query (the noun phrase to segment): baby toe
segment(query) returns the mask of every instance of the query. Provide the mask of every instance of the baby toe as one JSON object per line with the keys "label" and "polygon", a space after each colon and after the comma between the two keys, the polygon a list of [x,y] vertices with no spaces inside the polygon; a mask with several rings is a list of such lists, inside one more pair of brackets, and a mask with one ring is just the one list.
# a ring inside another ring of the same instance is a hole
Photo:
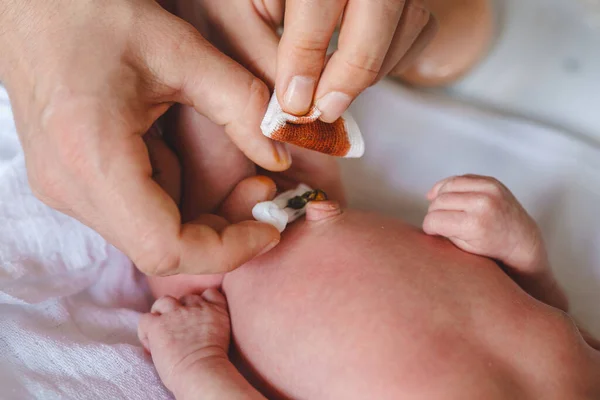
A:
{"label": "baby toe", "polygon": [[180,303],[187,307],[200,307],[202,306],[204,302],[203,298],[197,295],[191,294],[190,295],[186,295],[180,298]]}
{"label": "baby toe", "polygon": [[160,315],[171,312],[181,307],[181,303],[176,299],[170,296],[164,296],[156,300],[151,309],[151,313],[156,315]]}
{"label": "baby toe", "polygon": [[227,306],[227,302],[225,297],[220,291],[215,288],[211,288],[206,290],[202,293],[202,298],[203,298],[210,303],[226,308]]}

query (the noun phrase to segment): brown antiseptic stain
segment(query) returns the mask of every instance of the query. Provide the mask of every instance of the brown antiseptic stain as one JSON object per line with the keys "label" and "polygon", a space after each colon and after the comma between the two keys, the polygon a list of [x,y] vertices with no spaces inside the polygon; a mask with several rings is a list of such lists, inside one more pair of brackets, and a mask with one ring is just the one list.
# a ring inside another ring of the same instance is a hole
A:
{"label": "brown antiseptic stain", "polygon": [[271,138],[275,140],[288,143],[326,154],[339,157],[344,157],[350,150],[351,146],[343,117],[332,123],[325,123],[319,120],[310,122],[302,119],[295,123],[289,122],[277,130],[273,132]]}

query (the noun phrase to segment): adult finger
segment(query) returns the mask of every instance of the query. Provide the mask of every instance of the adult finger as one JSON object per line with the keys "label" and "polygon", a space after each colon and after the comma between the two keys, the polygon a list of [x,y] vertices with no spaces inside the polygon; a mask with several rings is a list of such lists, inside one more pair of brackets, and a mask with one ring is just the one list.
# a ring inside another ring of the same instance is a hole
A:
{"label": "adult finger", "polygon": [[231,222],[234,223],[252,219],[252,209],[257,203],[270,200],[275,196],[277,189],[274,182],[269,178],[262,176],[254,176],[241,181],[234,189],[221,206],[219,214]]}
{"label": "adult finger", "polygon": [[284,0],[235,0],[231,1],[208,1],[203,7],[205,19],[208,23],[208,30],[217,33],[210,36],[212,42],[221,50],[232,57],[265,83],[272,89],[274,85],[277,62],[277,50],[279,42],[279,37],[276,30],[282,23],[284,7]]}
{"label": "adult finger", "polygon": [[144,22],[158,27],[153,36],[144,39],[154,42],[139,46],[141,57],[154,78],[162,88],[161,92],[171,92],[160,100],[167,102],[177,102],[193,106],[197,112],[206,116],[216,124],[225,126],[226,132],[235,144],[254,162],[264,168],[277,171],[287,169],[292,161],[285,146],[264,137],[260,131],[260,124],[265,112],[271,94],[265,84],[240,65],[219,51],[204,39],[194,27],[173,16],[157,16],[157,14],[169,14],[162,9]]}
{"label": "adult finger", "polygon": [[323,2],[308,0],[288,0],[286,4],[284,30],[280,43],[277,60],[277,70],[276,89],[279,102],[286,112],[297,115],[304,115],[309,109],[313,102],[314,93],[325,62],[326,53],[333,33],[346,4],[346,0],[331,0]]}
{"label": "adult finger", "polygon": [[395,32],[389,49],[377,78],[378,80],[386,76],[405,56],[414,44],[418,44],[417,39],[423,30],[427,25],[431,15],[427,8],[423,5],[423,0],[406,0],[405,7]]}
{"label": "adult finger", "polygon": [[338,119],[358,94],[375,82],[382,66],[400,19],[404,6],[404,1],[374,0],[350,0],[345,10],[338,43],[338,48],[327,64],[320,80],[315,96],[317,100],[316,105],[322,113],[321,119],[325,122],[332,122]]}
{"label": "adult finger", "polygon": [[[197,224],[181,225],[181,217],[176,203],[152,178],[152,168],[143,136],[133,134],[125,127],[114,124],[112,117],[122,109],[110,98],[103,102],[76,102],[75,108],[68,104],[47,117],[48,134],[37,138],[29,152],[29,174],[33,189],[44,199],[63,211],[77,218],[103,235],[105,239],[125,252],[142,271],[150,275],[167,275],[182,272],[193,274],[204,274],[228,271],[239,266],[277,243],[279,235],[276,229],[266,224],[248,223],[225,227]],[[52,159],[42,158],[45,154],[53,155]]]}

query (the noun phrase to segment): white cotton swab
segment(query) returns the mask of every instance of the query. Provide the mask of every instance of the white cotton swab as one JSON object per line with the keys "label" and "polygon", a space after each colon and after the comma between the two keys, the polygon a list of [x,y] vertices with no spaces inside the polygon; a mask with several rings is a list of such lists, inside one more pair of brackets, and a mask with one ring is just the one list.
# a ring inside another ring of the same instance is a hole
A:
{"label": "white cotton swab", "polygon": [[289,191],[283,192],[271,201],[262,202],[255,205],[252,210],[253,217],[258,221],[270,224],[277,228],[280,233],[283,232],[288,224],[293,222],[306,213],[305,206],[301,209],[294,209],[287,207],[288,201],[294,197],[299,196],[313,189],[304,184],[300,184],[297,188]]}

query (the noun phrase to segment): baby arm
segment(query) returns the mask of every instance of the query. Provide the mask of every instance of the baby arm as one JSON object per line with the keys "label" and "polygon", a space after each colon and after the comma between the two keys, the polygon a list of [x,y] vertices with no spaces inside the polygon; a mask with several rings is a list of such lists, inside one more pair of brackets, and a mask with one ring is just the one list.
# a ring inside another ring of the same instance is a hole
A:
{"label": "baby arm", "polygon": [[509,190],[502,184],[493,178],[471,175],[448,178],[437,183],[427,195],[430,202],[428,213],[422,226],[427,234],[445,236],[462,250],[497,260],[516,283],[531,295],[539,300],[564,311],[568,310],[568,301],[553,275],[541,233],[536,224]]}

